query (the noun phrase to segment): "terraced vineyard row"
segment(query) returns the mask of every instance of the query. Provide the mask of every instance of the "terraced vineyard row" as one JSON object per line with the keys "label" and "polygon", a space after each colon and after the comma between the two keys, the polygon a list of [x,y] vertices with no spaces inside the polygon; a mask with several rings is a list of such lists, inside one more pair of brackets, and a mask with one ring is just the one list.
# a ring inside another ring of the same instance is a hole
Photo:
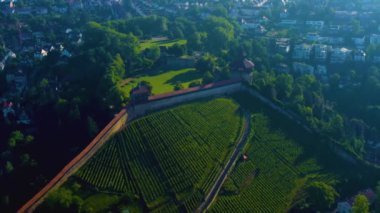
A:
{"label": "terraced vineyard row", "polygon": [[255,114],[252,122],[254,134],[250,142],[250,147],[248,151],[249,160],[239,163],[223,186],[222,191],[210,211],[217,212],[283,212],[288,209],[294,200],[297,191],[302,185],[301,179],[308,175],[314,175],[318,177],[329,178],[328,174],[321,175],[321,167],[314,158],[310,157],[305,159],[301,159],[304,152],[303,148],[294,141],[286,138],[282,133],[274,131],[270,127],[269,120],[261,114]]}
{"label": "terraced vineyard row", "polygon": [[77,172],[76,176],[96,189],[109,192],[135,194],[140,195],[144,201],[147,208],[156,212],[174,212],[180,209],[190,212],[197,208],[206,193],[211,187],[226,161],[234,148],[235,142],[242,127],[242,117],[238,109],[238,105],[229,99],[217,99],[207,102],[194,103],[155,113],[133,122],[123,131],[116,135],[85,165]]}

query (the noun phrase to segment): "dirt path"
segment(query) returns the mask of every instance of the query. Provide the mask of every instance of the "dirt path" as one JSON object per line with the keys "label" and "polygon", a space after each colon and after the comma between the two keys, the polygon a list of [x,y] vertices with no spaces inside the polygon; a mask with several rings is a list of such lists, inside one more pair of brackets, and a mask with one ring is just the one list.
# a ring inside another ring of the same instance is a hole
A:
{"label": "dirt path", "polygon": [[238,160],[241,153],[240,153],[245,145],[250,132],[251,123],[250,114],[246,112],[244,114],[244,122],[243,127],[244,129],[241,135],[239,136],[237,145],[235,148],[231,157],[228,161],[225,167],[224,167],[217,180],[214,184],[210,191],[206,196],[204,200],[195,212],[200,213],[206,211],[212,203],[218,194],[223,184],[226,179],[228,174],[232,171],[232,169]]}

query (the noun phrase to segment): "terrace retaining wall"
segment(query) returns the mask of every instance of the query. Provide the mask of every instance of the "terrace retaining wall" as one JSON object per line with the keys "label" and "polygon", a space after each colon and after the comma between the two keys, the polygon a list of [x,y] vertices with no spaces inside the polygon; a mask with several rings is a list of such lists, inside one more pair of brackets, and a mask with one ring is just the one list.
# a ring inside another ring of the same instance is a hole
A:
{"label": "terrace retaining wall", "polygon": [[134,106],[130,106],[128,109],[129,115],[130,113],[129,119],[135,119],[139,117],[143,116],[153,111],[160,110],[164,108],[170,107],[184,103],[204,98],[213,98],[221,96],[225,96],[242,90],[243,86],[241,82],[236,82],[231,84],[205,90],[200,89],[200,90],[175,96],[162,98],[154,100]]}

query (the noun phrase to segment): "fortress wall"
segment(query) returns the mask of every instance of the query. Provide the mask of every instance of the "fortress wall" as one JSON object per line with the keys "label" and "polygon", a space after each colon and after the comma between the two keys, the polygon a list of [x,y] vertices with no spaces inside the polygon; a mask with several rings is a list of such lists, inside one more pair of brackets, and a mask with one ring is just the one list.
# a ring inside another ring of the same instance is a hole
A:
{"label": "fortress wall", "polygon": [[128,110],[130,113],[130,119],[134,119],[145,115],[150,112],[159,110],[165,108],[199,99],[205,98],[209,98],[221,96],[228,95],[241,90],[243,86],[240,81],[236,83],[209,89],[203,90],[199,90],[195,92],[180,95],[161,99],[152,101],[134,106],[131,106]]}
{"label": "fortress wall", "polygon": [[49,192],[58,188],[73,174],[82,166],[86,163],[88,159],[92,157],[112,135],[124,128],[128,119],[128,114],[126,109],[122,109],[107,125],[92,141],[87,147],[83,150],[71,161],[43,188],[31,199],[23,206],[16,212],[33,212],[38,205],[42,203],[47,196]]}

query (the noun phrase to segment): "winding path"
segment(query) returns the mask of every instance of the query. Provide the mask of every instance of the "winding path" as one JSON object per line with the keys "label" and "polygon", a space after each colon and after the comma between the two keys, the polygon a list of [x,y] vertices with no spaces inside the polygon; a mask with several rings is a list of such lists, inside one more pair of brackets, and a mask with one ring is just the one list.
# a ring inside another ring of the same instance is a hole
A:
{"label": "winding path", "polygon": [[223,169],[220,174],[210,191],[206,196],[204,200],[195,212],[200,213],[206,211],[212,203],[218,194],[224,182],[239,158],[240,154],[246,143],[250,132],[251,124],[250,114],[246,111],[244,114],[244,121],[243,128],[244,128],[237,141],[238,141],[237,145],[234,150],[232,155]]}

